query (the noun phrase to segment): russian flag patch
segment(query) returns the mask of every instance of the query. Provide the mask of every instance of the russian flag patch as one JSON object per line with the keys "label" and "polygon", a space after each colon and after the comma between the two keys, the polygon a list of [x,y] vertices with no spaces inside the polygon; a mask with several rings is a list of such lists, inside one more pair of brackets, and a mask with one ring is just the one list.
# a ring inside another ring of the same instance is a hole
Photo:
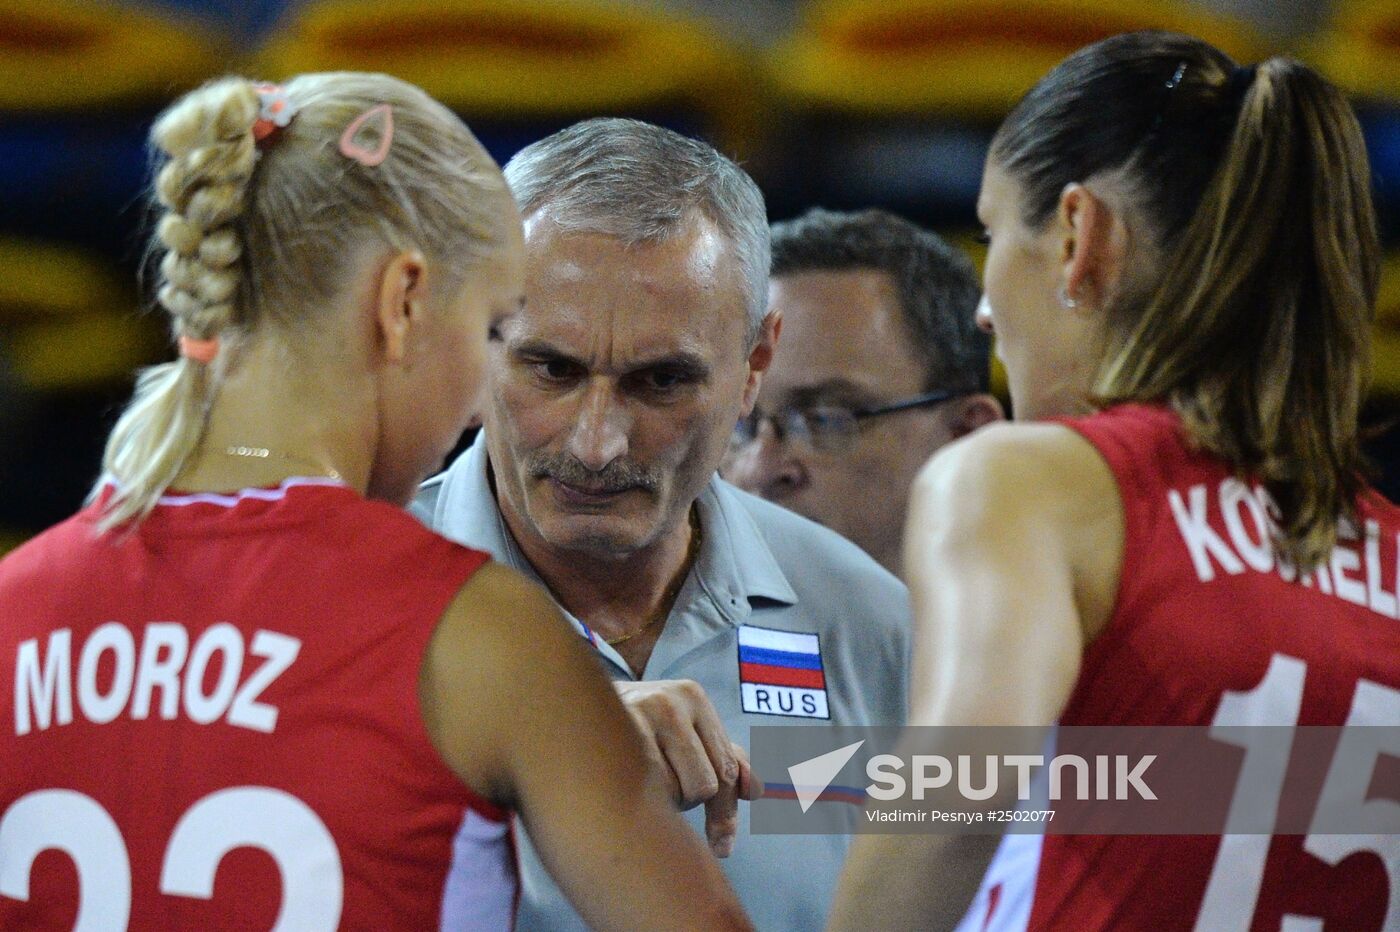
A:
{"label": "russian flag patch", "polygon": [[819,639],[816,634],[783,631],[741,624],[738,630],[738,657],[742,710],[748,713],[830,719]]}

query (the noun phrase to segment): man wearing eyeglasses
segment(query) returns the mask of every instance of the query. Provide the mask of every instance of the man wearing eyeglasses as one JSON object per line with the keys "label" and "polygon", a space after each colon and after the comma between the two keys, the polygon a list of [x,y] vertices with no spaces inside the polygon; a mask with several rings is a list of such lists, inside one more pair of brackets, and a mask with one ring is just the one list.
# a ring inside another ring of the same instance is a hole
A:
{"label": "man wearing eyeglasses", "polygon": [[781,341],[752,412],[740,420],[722,472],[728,481],[826,525],[855,542],[893,573],[900,573],[902,532],[910,485],[917,471],[939,447],[1003,416],[999,402],[987,392],[990,346],[974,320],[979,291],[971,262],[939,237],[885,211],[841,213],[815,209],[796,220],[773,225],[769,307],[785,321]]}

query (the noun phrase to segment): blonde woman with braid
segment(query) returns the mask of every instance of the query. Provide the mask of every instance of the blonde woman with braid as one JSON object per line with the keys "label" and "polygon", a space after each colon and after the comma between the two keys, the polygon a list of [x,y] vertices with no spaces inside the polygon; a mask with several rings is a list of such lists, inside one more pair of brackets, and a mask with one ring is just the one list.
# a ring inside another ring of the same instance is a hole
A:
{"label": "blonde woman with braid", "polygon": [[[935,456],[917,483],[907,529],[907,572],[917,621],[910,723],[930,725],[1106,726],[1373,725],[1389,756],[1400,719],[1400,627],[1395,574],[1400,511],[1366,484],[1357,433],[1378,280],[1378,242],[1366,156],[1356,118],[1342,93],[1299,62],[1276,58],[1246,69],[1195,38],[1151,32],[1113,37],[1080,51],[1053,70],[1018,104],[993,139],[977,208],[990,240],[980,321],[995,332],[1019,423],[986,429]],[[1333,802],[1375,834],[1129,836],[1007,835],[1019,867],[992,870],[1001,897],[973,921],[974,929],[1195,930],[1400,929],[1400,811],[1378,765],[1350,796],[1329,778]],[[952,928],[963,914],[998,839],[986,835],[861,837],[838,892],[834,929]],[[1200,804],[1246,798],[1268,810],[1269,788],[1282,789],[1287,761],[1253,762],[1233,786],[1202,785]]]}
{"label": "blonde woman with braid", "polygon": [[615,696],[546,596],[516,575],[430,533],[399,508],[450,449],[474,407],[488,326],[521,303],[521,222],[498,169],[459,119],[414,87],[387,76],[343,73],[301,76],[280,87],[224,78],[178,100],[155,124],[159,306],[169,315],[181,358],[145,372],[107,447],[104,477],[86,509],[0,562],[0,927],[36,929],[503,929],[511,926],[517,890],[510,816],[518,811],[550,867],[593,924],[612,929],[747,927],[714,861],[650,777],[641,746]]}

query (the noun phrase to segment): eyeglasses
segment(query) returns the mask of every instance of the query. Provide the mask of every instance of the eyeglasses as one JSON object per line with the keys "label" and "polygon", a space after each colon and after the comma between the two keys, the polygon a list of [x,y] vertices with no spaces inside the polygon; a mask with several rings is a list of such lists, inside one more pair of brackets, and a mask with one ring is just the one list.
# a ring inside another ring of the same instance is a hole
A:
{"label": "eyeglasses", "polygon": [[939,390],[881,405],[853,408],[835,405],[819,405],[808,407],[789,407],[772,414],[763,414],[756,409],[736,423],[731,446],[736,449],[747,445],[756,439],[761,426],[765,421],[771,424],[777,440],[805,444],[820,452],[838,453],[849,449],[858,434],[863,422],[872,418],[932,406],[972,393],[971,390]]}

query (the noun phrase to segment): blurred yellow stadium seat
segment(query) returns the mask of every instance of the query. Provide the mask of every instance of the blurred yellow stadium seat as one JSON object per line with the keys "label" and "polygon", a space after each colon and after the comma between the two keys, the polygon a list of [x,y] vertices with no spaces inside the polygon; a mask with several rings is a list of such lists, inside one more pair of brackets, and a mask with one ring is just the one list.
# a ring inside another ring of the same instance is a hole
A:
{"label": "blurred yellow stadium seat", "polygon": [[1400,332],[1400,248],[1388,253],[1383,263],[1377,306],[1377,317],[1379,322],[1395,328]]}
{"label": "blurred yellow stadium seat", "polygon": [[148,326],[130,316],[107,313],[31,325],[18,331],[8,350],[14,354],[11,362],[16,378],[30,390],[41,392],[75,389],[111,383],[127,377],[138,366],[152,361],[155,342]]}
{"label": "blurred yellow stadium seat", "polygon": [[381,70],[413,82],[458,111],[474,115],[507,117],[616,112],[680,99],[718,110],[735,104],[734,91],[745,84],[748,66],[743,55],[704,25],[661,10],[598,0],[550,1],[526,3],[499,0],[311,0],[257,57],[257,63],[271,76],[334,69]]}
{"label": "blurred yellow stadium seat", "polygon": [[1373,346],[1373,393],[1400,399],[1400,249],[1389,254],[1383,266],[1380,291],[1377,304],[1377,323],[1374,331]]}
{"label": "blurred yellow stadium seat", "polygon": [[1400,99],[1400,4],[1393,0],[1338,0],[1329,28],[1303,48],[1305,57],[1341,86],[1359,97]]}
{"label": "blurred yellow stadium seat", "polygon": [[6,339],[0,345],[8,371],[20,390],[37,393],[87,388],[125,379],[132,369],[155,358],[160,351],[159,335],[151,321],[136,317],[136,297],[104,263],[80,251],[52,244],[8,239],[0,240],[0,321],[5,325]]}
{"label": "blurred yellow stadium seat", "polygon": [[1372,350],[1373,364],[1373,379],[1371,385],[1372,396],[1384,397],[1393,400],[1400,400],[1400,330],[1378,325],[1373,334]]}
{"label": "blurred yellow stadium seat", "polygon": [[130,294],[108,267],[94,256],[66,245],[13,238],[0,238],[0,319],[15,320],[37,316],[69,315],[88,312],[96,308],[114,308],[124,302],[130,304]]}
{"label": "blurred yellow stadium seat", "polygon": [[228,68],[227,54],[217,37],[193,22],[108,0],[19,0],[0,7],[0,109],[17,112],[63,109],[134,99],[165,99],[177,88],[192,86]]}
{"label": "blurred yellow stadium seat", "polygon": [[1111,34],[1144,29],[1163,29],[1192,33],[1245,60],[1257,58],[1266,46],[1250,26],[1186,2],[1128,3],[1115,0],[817,0],[796,35],[776,50],[772,61],[773,81],[794,104],[873,114],[947,114],[989,119],[1002,115],[1046,72],[1074,50]]}

